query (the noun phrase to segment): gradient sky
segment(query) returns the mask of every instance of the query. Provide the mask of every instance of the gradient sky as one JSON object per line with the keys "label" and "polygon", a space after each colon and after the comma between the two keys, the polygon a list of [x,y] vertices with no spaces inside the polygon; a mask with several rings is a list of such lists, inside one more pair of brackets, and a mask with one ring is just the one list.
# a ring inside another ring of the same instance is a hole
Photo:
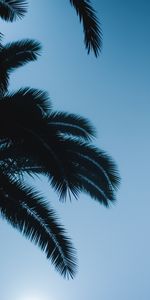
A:
{"label": "gradient sky", "polygon": [[25,86],[37,87],[48,91],[52,100],[55,109],[78,113],[90,119],[96,127],[98,137],[95,144],[112,155],[119,167],[122,181],[117,197],[117,202],[108,210],[82,193],[78,201],[74,200],[63,204],[58,202],[57,196],[46,183],[37,182],[36,186],[40,188],[56,210],[73,241],[78,253],[78,274],[74,280],[63,280],[41,251],[22,236],[4,221],[0,220],[0,238],[1,242],[0,259],[1,300],[74,300],[78,299],[95,300],[150,300],[150,190],[149,160],[150,146],[149,130],[150,126],[150,24],[150,0],[139,1],[131,0],[124,1],[98,0],[92,1],[102,25],[103,35],[103,52],[97,60],[93,55],[88,56],[84,48],[82,30],[74,11],[67,0],[44,1],[32,0],[29,5],[29,12],[23,20],[12,24],[0,20],[0,31],[4,33],[6,42],[26,38],[34,38],[42,42],[43,48],[42,55],[37,62],[32,63],[16,71],[11,78],[11,90]]}

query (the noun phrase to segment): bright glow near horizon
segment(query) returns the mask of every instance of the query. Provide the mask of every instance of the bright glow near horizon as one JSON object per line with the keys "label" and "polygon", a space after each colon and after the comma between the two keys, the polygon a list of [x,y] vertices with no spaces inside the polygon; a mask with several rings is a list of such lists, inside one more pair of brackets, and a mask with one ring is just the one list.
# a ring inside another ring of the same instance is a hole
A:
{"label": "bright glow near horizon", "polygon": [[22,297],[19,299],[17,300],[46,300],[38,296],[34,295],[29,295],[31,296],[26,296]]}

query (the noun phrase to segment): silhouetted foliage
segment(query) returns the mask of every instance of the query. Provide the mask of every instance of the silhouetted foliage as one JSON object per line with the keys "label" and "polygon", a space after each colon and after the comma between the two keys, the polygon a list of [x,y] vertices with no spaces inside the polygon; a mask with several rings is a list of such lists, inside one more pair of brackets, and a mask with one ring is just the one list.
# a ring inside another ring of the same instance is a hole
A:
{"label": "silhouetted foliage", "polygon": [[[7,92],[7,86],[9,82],[9,78],[7,75],[7,81],[4,85],[3,75],[0,85],[1,89],[0,104],[0,174],[0,200],[1,214],[15,227],[20,230],[23,234],[40,247],[62,275],[73,277],[76,271],[75,256],[75,251],[70,241],[66,236],[64,229],[59,224],[52,209],[48,207],[40,196],[31,188],[27,188],[21,177],[26,173],[31,175],[40,173],[47,176],[51,185],[58,194],[61,200],[72,195],[77,198],[80,192],[85,192],[98,201],[106,206],[115,199],[115,191],[119,182],[119,177],[114,163],[110,157],[102,151],[90,144],[90,142],[95,135],[95,130],[88,120],[80,116],[64,112],[54,111],[47,93],[40,90],[28,88],[24,88],[12,93]],[[0,56],[6,59],[0,60],[5,67],[4,70],[7,74],[16,68],[23,65],[28,62],[36,59],[39,54],[41,47],[39,43],[27,40],[9,44],[2,48]]]}
{"label": "silhouetted foliage", "polygon": [[[94,135],[95,131],[89,122],[85,119],[71,114],[57,112],[53,112],[50,107],[46,108],[47,104],[47,94],[41,91],[28,88],[24,88],[14,93],[6,93],[2,98],[0,102],[0,124],[2,129],[0,130],[1,138],[14,140],[22,145],[22,155],[27,158],[29,153],[35,166],[41,164],[41,170],[50,177],[52,185],[59,194],[61,199],[66,197],[68,192],[77,197],[79,192],[83,190],[90,194],[94,198],[108,206],[109,202],[114,200],[114,188],[117,183],[116,169],[114,163],[106,154],[90,145],[88,140]],[[5,120],[10,120],[8,124]]]}
{"label": "silhouetted foliage", "polygon": [[15,69],[19,67],[24,65],[30,61],[32,61],[36,60],[40,52],[40,44],[37,42],[33,40],[26,39],[26,40],[17,41],[15,42],[9,43],[3,46],[1,43],[0,48],[0,89],[3,93],[7,90],[8,84],[9,74]]}
{"label": "silhouetted foliage", "polygon": [[0,17],[6,21],[12,22],[18,19],[20,19],[24,16],[27,11],[27,1],[23,0],[0,0]]}
{"label": "silhouetted foliage", "polygon": [[0,201],[1,215],[8,220],[11,225],[20,231],[28,238],[40,247],[42,251],[44,251],[47,257],[51,259],[52,262],[61,275],[65,276],[69,276],[73,277],[76,269],[75,256],[75,252],[69,240],[66,236],[65,229],[60,225],[55,213],[45,202],[38,194],[34,192],[32,188],[28,188],[17,180],[5,172],[0,171]]}
{"label": "silhouetted foliage", "polygon": [[[69,0],[71,5],[75,8],[76,12],[79,17],[80,23],[81,21],[83,25],[84,39],[84,43],[88,53],[89,54],[92,50],[97,58],[101,50],[102,44],[102,35],[101,31],[100,24],[96,15],[96,13],[91,4],[91,1],[87,0]],[[23,17],[27,11],[27,1],[25,0],[0,0],[0,17],[6,21],[10,21],[10,22],[14,21]]]}
{"label": "silhouetted foliage", "polygon": [[77,13],[77,15],[79,15],[80,22],[82,22],[83,26],[84,36],[84,40],[85,46],[88,52],[89,55],[90,51],[93,51],[96,57],[98,56],[102,46],[102,35],[101,31],[100,24],[96,15],[95,11],[91,5],[91,1],[87,0],[70,0],[71,5],[74,7]]}
{"label": "silhouetted foliage", "polygon": [[[44,174],[49,180],[50,184],[58,194],[60,200],[64,200],[68,196],[78,198],[80,192],[85,192],[100,203],[107,206],[115,200],[115,193],[119,183],[119,175],[115,164],[111,158],[103,151],[95,147],[91,144],[92,140],[95,136],[95,129],[88,120],[80,116],[64,112],[54,111],[47,93],[43,91],[26,87],[14,92],[8,92],[9,78],[10,73],[17,68],[31,61],[35,61],[40,53],[41,45],[37,42],[33,40],[22,40],[4,45],[0,42],[0,213],[12,226],[16,228],[25,236],[41,248],[41,249],[51,261],[59,273],[65,277],[74,277],[76,270],[76,253],[74,248],[64,229],[61,225],[54,211],[38,192],[32,187],[29,188],[23,179],[25,174],[33,175],[38,174]],[[22,17],[26,10],[26,1],[0,1],[0,7],[3,7],[0,16],[7,20],[12,21],[18,17]],[[85,26],[85,34],[87,34],[88,26],[85,16],[78,5],[77,1],[70,1],[76,8],[81,20]],[[83,1],[91,22],[92,18],[96,21],[92,8],[88,5],[87,1]],[[98,53],[98,44],[92,44],[88,39],[86,46],[88,50],[93,49],[96,56]],[[96,26],[95,22],[92,26]]]}

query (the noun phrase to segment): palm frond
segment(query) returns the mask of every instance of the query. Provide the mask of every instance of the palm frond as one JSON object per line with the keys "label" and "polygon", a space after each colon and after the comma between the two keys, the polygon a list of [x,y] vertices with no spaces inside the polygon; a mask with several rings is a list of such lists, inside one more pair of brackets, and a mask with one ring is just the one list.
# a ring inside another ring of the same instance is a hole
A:
{"label": "palm frond", "polygon": [[98,56],[102,46],[102,35],[99,22],[94,9],[92,8],[91,3],[89,0],[70,0],[71,5],[75,8],[77,15],[79,15],[80,22],[82,22],[83,23],[84,39],[85,46],[89,55],[90,51],[93,51],[96,57]]}
{"label": "palm frond", "polygon": [[41,145],[38,146],[37,142],[31,138],[31,141],[25,141],[20,148],[17,146],[13,149],[1,151],[0,159],[5,163],[4,168],[8,167],[9,172],[16,173],[29,172],[29,174],[38,173],[42,173],[48,176],[54,189],[59,193],[61,199],[65,199],[71,192],[76,198],[80,192],[87,192],[90,196],[106,206],[111,202],[115,200],[115,192],[119,184],[120,179],[116,165],[108,155],[102,151],[86,143],[68,138],[69,139],[60,139],[58,138],[57,144],[53,143],[52,144],[55,150],[55,154],[59,163],[57,165],[53,156],[46,152]]}
{"label": "palm frond", "polygon": [[51,103],[49,99],[48,93],[41,90],[36,89],[32,89],[28,87],[24,88],[22,88],[15,92],[7,93],[6,93],[0,101],[0,112],[1,118],[5,118],[9,116],[11,120],[13,117],[14,119],[22,121],[26,122],[27,126],[32,120],[33,124],[37,118],[38,119],[42,120],[42,119],[45,115],[51,111],[51,107],[52,107]]}
{"label": "palm frond", "polygon": [[25,14],[27,11],[27,1],[25,0],[0,0],[0,16],[3,20],[12,22],[18,20],[16,19],[21,19]]}
{"label": "palm frond", "polygon": [[76,270],[76,264],[75,251],[68,237],[66,237],[66,233],[63,227],[58,223],[58,219],[53,209],[49,208],[40,196],[30,188],[28,188],[18,182],[11,179],[6,176],[1,175],[0,202],[0,212],[8,221],[10,223],[29,239],[40,247],[42,251],[46,254],[47,258],[51,260],[55,267],[58,272],[65,277],[74,277]]}
{"label": "palm frond", "polygon": [[118,187],[120,180],[119,174],[116,165],[112,159],[104,152],[97,148],[87,143],[72,139],[68,138],[60,142],[61,154],[62,152],[61,161],[65,167],[65,171],[68,175],[68,186],[73,194],[78,195],[79,192],[86,191],[91,197],[96,199],[100,202],[107,206],[108,206],[110,202],[115,200],[115,191]]}
{"label": "palm frond", "polygon": [[[105,179],[112,188],[112,189],[116,190],[118,187],[120,183],[120,178],[118,170],[116,165],[112,158],[102,150],[90,144],[81,141],[77,141],[72,139],[66,139],[65,144],[66,142],[66,147],[68,150],[68,152],[75,153],[78,155],[78,159],[82,161],[82,159],[86,161],[86,164],[90,163],[102,173]],[[90,164],[90,168],[92,167]]]}
{"label": "palm frond", "polygon": [[9,70],[22,66],[27,63],[27,62],[36,60],[39,55],[41,51],[41,44],[38,42],[34,40],[30,39],[25,39],[18,41],[9,43],[3,46],[3,48],[0,54],[0,60],[2,64],[6,66]]}
{"label": "palm frond", "polygon": [[95,137],[96,133],[94,128],[87,119],[84,118],[74,114],[71,114],[63,112],[53,112],[49,115],[48,120],[49,124],[52,128],[56,129],[56,131],[61,133],[61,134],[74,136],[78,138],[82,138],[86,140],[91,140],[91,138]]}
{"label": "palm frond", "polygon": [[86,191],[90,196],[106,206],[108,206],[110,201],[111,202],[115,200],[115,194],[108,176],[106,177],[102,168],[99,164],[96,165],[94,159],[93,161],[90,157],[86,157],[82,155],[79,154],[81,153],[72,153],[71,157],[78,171],[76,176],[77,176],[79,183],[80,191]]}
{"label": "palm frond", "polygon": [[41,50],[41,46],[40,43],[34,40],[26,39],[27,40],[23,40],[6,44],[6,45],[1,47],[0,56],[0,66],[1,70],[0,77],[0,87],[2,91],[6,91],[7,89],[9,76],[10,72],[11,72],[17,68],[22,66],[31,61],[35,61],[39,55]]}
{"label": "palm frond", "polygon": [[[32,170],[33,166],[38,172],[45,173],[49,177],[52,187],[58,192],[61,199],[66,198],[67,194],[71,192],[76,198],[79,192],[86,191],[91,196],[106,205],[115,199],[115,190],[119,183],[119,175],[115,164],[110,157],[100,150],[86,142],[79,137],[83,128],[89,131],[87,135],[92,132],[83,119],[80,119],[78,131],[72,131],[78,138],[73,139],[64,134],[60,134],[60,123],[65,124],[67,134],[69,125],[66,125],[66,121],[74,124],[78,124],[78,116],[55,113],[51,112],[47,114],[47,110],[37,108],[37,103],[41,96],[37,90],[31,92],[27,89],[11,96],[8,95],[0,101],[0,110],[1,114],[0,123],[0,138],[7,138],[17,143],[16,152],[20,151],[20,171],[24,168],[25,161],[28,161],[28,170]],[[15,168],[9,161],[8,168]],[[39,103],[40,107],[45,103],[42,96],[42,103]],[[9,117],[9,125],[5,116]],[[37,102],[35,92],[38,93]],[[59,124],[59,116],[61,121]],[[17,168],[19,166],[17,161]],[[13,122],[13,128],[11,125]],[[69,127],[69,133],[71,132]],[[81,128],[79,133],[80,126]]]}

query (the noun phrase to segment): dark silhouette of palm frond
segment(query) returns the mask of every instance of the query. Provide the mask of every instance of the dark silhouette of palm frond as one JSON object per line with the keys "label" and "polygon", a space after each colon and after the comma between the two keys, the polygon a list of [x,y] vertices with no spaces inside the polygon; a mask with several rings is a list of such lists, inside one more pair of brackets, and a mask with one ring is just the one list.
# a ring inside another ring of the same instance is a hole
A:
{"label": "dark silhouette of palm frond", "polygon": [[0,213],[12,226],[16,228],[25,236],[39,246],[54,265],[57,271],[65,277],[74,277],[76,270],[76,257],[74,248],[64,229],[60,224],[53,210],[33,188],[29,188],[23,179],[26,173],[32,176],[36,174],[43,174],[48,177],[50,184],[59,195],[60,200],[64,200],[68,196],[77,198],[81,192],[85,192],[100,203],[107,206],[114,201],[117,187],[120,181],[116,165],[113,160],[103,151],[93,146],[92,141],[96,134],[94,127],[87,119],[77,115],[53,110],[51,102],[47,93],[40,90],[27,87],[14,92],[8,92],[9,75],[14,70],[30,61],[34,60],[38,57],[41,47],[39,43],[32,40],[23,40],[23,41],[11,43],[0,47],[0,67],[1,71],[0,82]]}
{"label": "dark silhouette of palm frond", "polygon": [[40,247],[42,251],[44,251],[48,259],[51,258],[52,263],[54,264],[56,268],[64,277],[69,276],[73,277],[75,273],[76,268],[75,257],[75,251],[66,235],[64,228],[60,225],[57,217],[55,213],[44,201],[39,195],[30,188],[26,187],[18,181],[14,180],[8,176],[4,175],[1,171],[0,178],[0,203],[1,215],[14,227],[20,231],[21,233]]}
{"label": "dark silhouette of palm frond", "polygon": [[91,7],[91,2],[88,0],[70,0],[71,5],[75,8],[76,11],[78,16],[79,16],[80,22],[82,22],[83,26],[84,36],[84,40],[85,46],[89,55],[90,51],[93,51],[96,57],[98,56],[102,46],[102,34],[100,26],[100,24],[96,15],[96,13],[92,6]]}
{"label": "dark silhouette of palm frond", "polygon": [[[50,105],[47,109],[47,95],[41,91],[27,88],[12,94],[6,94],[0,102],[0,129],[1,138],[11,140],[21,145],[26,158],[29,153],[35,165],[40,166],[42,171],[49,176],[52,185],[59,194],[60,198],[64,198],[71,193],[77,197],[79,191],[86,191],[92,197],[107,205],[115,199],[114,192],[118,182],[118,177],[115,165],[109,157],[102,151],[94,147],[87,141],[93,133],[93,129],[89,122],[85,119],[77,116],[56,112],[58,113],[51,112]],[[5,121],[9,119],[9,124]]]}
{"label": "dark silhouette of palm frond", "polygon": [[57,112],[53,111],[55,112],[51,112],[48,118],[49,118],[49,123],[52,128],[57,128],[57,131],[61,134],[69,135],[83,138],[88,141],[95,137],[96,133],[95,129],[90,123],[87,119],[83,118],[80,116],[74,114],[70,114],[63,112]]}
{"label": "dark silhouette of palm frond", "polygon": [[0,16],[3,20],[7,21],[12,22],[18,19],[20,19],[24,16],[27,11],[27,1],[25,0],[0,0]]}
{"label": "dark silhouette of palm frond", "polygon": [[41,47],[40,43],[34,40],[26,39],[27,40],[23,40],[10,43],[3,45],[1,43],[0,52],[0,89],[2,92],[6,91],[8,86],[9,80],[9,74],[14,70],[19,67],[24,65],[29,62],[32,61],[36,60],[38,56],[40,53]]}
{"label": "dark silhouette of palm frond", "polygon": [[[89,55],[92,50],[97,58],[101,50],[102,46],[102,34],[99,21],[96,15],[96,13],[91,4],[91,1],[87,0],[70,0],[70,4],[74,7],[81,23],[83,24],[84,40],[85,46]],[[25,14],[27,11],[27,1],[25,0],[0,0],[0,16],[3,20],[11,22],[18,20],[16,19],[21,19]]]}
{"label": "dark silhouette of palm frond", "polygon": [[1,195],[0,205],[1,213],[13,226],[17,228],[27,237],[40,247],[52,261],[58,271],[64,276],[74,276],[76,270],[75,255],[74,249],[69,239],[67,238],[63,229],[58,223],[53,212],[33,190],[26,187],[22,180],[22,176],[26,173],[31,175],[38,174],[43,174],[47,176],[51,185],[59,195],[60,200],[72,195],[77,198],[81,192],[85,192],[100,203],[107,206],[115,200],[115,192],[119,183],[119,175],[115,164],[111,158],[103,151],[93,146],[90,141],[95,134],[95,130],[88,120],[73,114],[53,111],[51,103],[48,99],[48,94],[42,91],[28,88],[25,88],[13,93],[5,93],[0,98],[0,155],[1,185],[0,189]]}

